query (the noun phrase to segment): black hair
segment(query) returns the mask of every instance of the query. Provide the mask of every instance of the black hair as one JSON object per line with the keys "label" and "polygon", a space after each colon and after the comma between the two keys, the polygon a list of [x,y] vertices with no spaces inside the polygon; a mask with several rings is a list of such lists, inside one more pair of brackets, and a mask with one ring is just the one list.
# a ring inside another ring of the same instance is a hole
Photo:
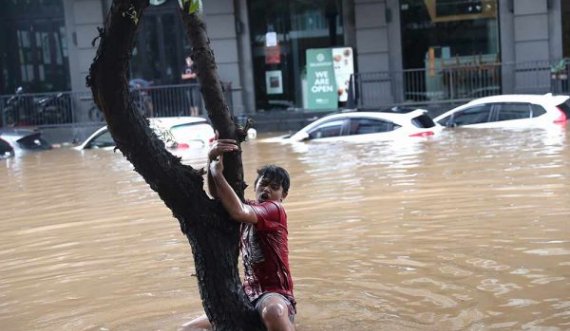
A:
{"label": "black hair", "polygon": [[290,178],[288,172],[284,168],[274,165],[266,165],[257,170],[258,175],[255,181],[256,186],[260,178],[264,177],[266,179],[270,182],[280,184],[283,189],[283,193],[287,193],[290,187]]}

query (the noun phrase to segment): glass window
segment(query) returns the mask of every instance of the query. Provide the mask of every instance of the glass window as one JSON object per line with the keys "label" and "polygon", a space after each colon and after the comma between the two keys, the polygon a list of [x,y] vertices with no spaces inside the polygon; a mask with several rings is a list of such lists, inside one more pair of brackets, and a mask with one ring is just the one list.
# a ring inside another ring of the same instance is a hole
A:
{"label": "glass window", "polygon": [[309,132],[309,139],[315,139],[342,136],[342,131],[343,125],[345,121],[343,120],[335,120],[333,121],[325,122]]}
{"label": "glass window", "polygon": [[[569,117],[570,119],[570,100],[567,101],[557,106],[560,110],[564,112],[568,119]],[[540,115],[536,115],[536,111],[533,106],[533,116],[534,117],[536,117]],[[537,105],[532,105],[534,106],[542,109],[543,113],[545,113],[545,111],[542,107]]]}
{"label": "glass window", "polygon": [[30,150],[46,150],[51,148],[51,146],[46,140],[42,138],[40,133],[35,133],[26,136],[17,140],[18,145],[23,149]]}
{"label": "glass window", "polygon": [[323,48],[344,46],[342,12],[341,1],[321,0],[304,1],[300,0],[285,0],[279,1],[249,0],[248,7],[254,76],[254,85],[257,109],[283,109],[303,106],[303,82],[305,78],[306,50],[312,48]]}
{"label": "glass window", "polygon": [[31,0],[27,1],[6,1],[2,3],[2,10],[0,10],[0,60],[0,94],[12,94],[18,86],[22,86],[25,92],[32,93],[37,92],[64,91],[70,89],[70,84],[63,4],[61,0]]}
{"label": "glass window", "polygon": [[110,147],[115,146],[115,143],[109,131],[107,130],[96,137],[89,143],[88,148],[99,148]]}
{"label": "glass window", "polygon": [[435,126],[435,124],[432,118],[428,115],[424,114],[419,116],[412,119],[412,124],[417,127],[422,128],[430,128]]}
{"label": "glass window", "polygon": [[8,153],[14,152],[12,147],[9,143],[5,141],[0,138],[0,158]]}
{"label": "glass window", "polygon": [[526,103],[502,103],[497,105],[498,112],[497,121],[501,121],[523,119],[527,119],[531,117],[531,109],[530,104]]}
{"label": "glass window", "polygon": [[385,132],[392,131],[401,126],[395,124],[391,122],[373,119],[351,119],[350,124],[350,134],[353,135],[367,134]]}
{"label": "glass window", "polygon": [[491,105],[484,104],[486,105],[479,105],[468,108],[462,111],[456,113],[452,116],[451,121],[451,126],[457,126],[468,125],[472,124],[485,123],[489,121],[491,110]]}
{"label": "glass window", "polygon": [[404,92],[407,98],[419,101],[446,98],[474,98],[470,94],[476,91],[489,94],[501,94],[492,91],[501,87],[500,74],[500,50],[498,12],[498,0],[400,0],[401,33],[405,88]]}
{"label": "glass window", "polygon": [[148,81],[152,81],[154,85],[173,84],[180,82],[181,78],[181,74],[185,66],[185,48],[189,50],[188,43],[188,39],[185,33],[185,29],[180,15],[172,14],[176,12],[178,5],[177,1],[170,0],[158,6],[150,6],[146,9],[136,38],[136,42],[130,64],[130,72],[131,78],[141,78]]}

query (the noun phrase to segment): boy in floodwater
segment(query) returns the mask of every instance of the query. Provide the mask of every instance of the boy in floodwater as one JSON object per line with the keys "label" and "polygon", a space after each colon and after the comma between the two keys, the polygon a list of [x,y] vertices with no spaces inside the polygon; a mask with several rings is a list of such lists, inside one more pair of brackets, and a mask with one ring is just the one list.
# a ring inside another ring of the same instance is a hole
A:
{"label": "boy in floodwater", "polygon": [[[267,165],[257,170],[257,177],[254,184],[256,200],[242,203],[223,175],[223,153],[239,150],[236,141],[231,139],[218,139],[212,146],[208,155],[208,187],[212,196],[220,200],[232,219],[241,222],[241,232],[240,247],[244,268],[243,288],[268,330],[295,330],[294,321],[296,303],[293,293],[293,284],[288,261],[288,242],[287,215],[281,203],[287,196],[290,184],[290,177],[286,170],[274,165]],[[212,329],[206,314],[185,324],[182,330]]]}

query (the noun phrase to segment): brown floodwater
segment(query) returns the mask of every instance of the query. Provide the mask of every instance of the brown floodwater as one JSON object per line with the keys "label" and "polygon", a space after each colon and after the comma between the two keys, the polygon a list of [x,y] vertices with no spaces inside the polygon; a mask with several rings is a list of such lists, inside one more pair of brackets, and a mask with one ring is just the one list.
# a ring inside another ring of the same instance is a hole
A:
{"label": "brown floodwater", "polygon": [[[256,167],[268,162],[282,165],[290,171],[293,186],[285,203],[289,218],[290,256],[299,313],[296,320],[297,330],[492,330],[497,329],[570,330],[570,132],[565,127],[551,130],[459,130],[408,142],[276,144],[256,140],[243,144],[246,181],[252,183]],[[0,330],[173,330],[202,312],[190,247],[168,209],[118,152],[58,149],[0,161]],[[189,164],[200,167],[206,162],[202,151],[185,159]]]}

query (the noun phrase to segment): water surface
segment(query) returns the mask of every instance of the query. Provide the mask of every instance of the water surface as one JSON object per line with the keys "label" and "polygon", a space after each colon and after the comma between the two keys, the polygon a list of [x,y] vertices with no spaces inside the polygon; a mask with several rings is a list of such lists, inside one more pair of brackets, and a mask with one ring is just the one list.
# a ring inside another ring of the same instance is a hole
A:
{"label": "water surface", "polygon": [[[285,204],[289,217],[290,257],[298,304],[297,330],[482,330],[501,329],[570,330],[570,150],[568,129],[511,131],[491,130],[459,130],[436,137],[405,142],[388,141],[364,144],[318,143],[284,145],[256,140],[243,144],[246,181],[252,184],[256,168],[268,162],[282,165],[291,172],[292,186]],[[168,209],[119,153],[60,149],[0,161],[0,330],[173,330],[186,321],[202,313],[190,247]],[[200,168],[206,163],[202,152],[188,157],[186,162]]]}

